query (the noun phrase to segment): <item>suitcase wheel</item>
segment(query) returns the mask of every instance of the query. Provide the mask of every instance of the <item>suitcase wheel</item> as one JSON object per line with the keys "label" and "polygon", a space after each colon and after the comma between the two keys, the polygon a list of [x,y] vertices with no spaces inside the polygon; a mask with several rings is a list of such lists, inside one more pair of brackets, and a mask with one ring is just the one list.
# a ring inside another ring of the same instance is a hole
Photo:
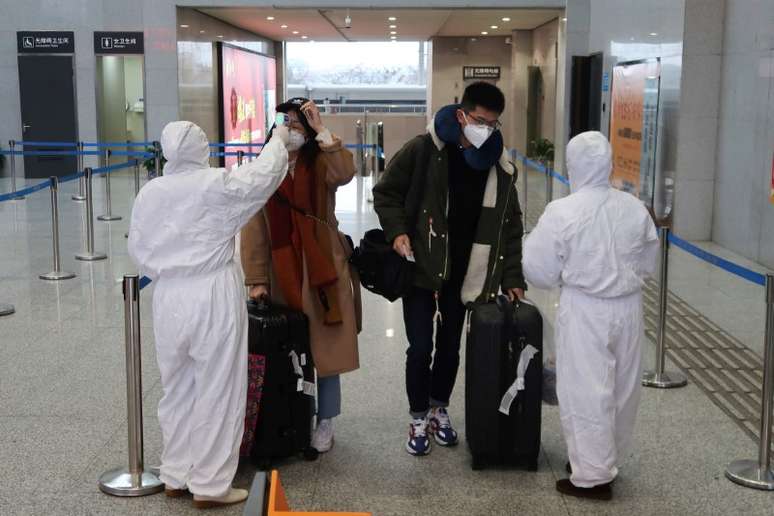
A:
{"label": "suitcase wheel", "polygon": [[316,449],[310,446],[303,451],[303,458],[307,461],[314,461],[318,459],[319,455],[319,451]]}

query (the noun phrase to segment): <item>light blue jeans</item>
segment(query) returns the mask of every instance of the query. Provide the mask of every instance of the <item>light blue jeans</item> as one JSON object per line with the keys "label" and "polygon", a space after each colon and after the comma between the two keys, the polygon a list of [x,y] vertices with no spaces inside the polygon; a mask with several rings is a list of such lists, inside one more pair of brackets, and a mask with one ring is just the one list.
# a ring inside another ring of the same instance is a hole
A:
{"label": "light blue jeans", "polygon": [[341,392],[340,375],[336,375],[322,378],[318,377],[317,382],[317,392],[318,404],[317,415],[318,421],[322,419],[331,419],[341,414]]}

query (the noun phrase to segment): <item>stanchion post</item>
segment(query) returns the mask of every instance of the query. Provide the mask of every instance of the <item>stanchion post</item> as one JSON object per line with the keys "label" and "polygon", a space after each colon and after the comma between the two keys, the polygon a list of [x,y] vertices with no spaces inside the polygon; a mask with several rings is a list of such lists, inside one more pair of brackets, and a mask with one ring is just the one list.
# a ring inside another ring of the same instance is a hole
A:
{"label": "stanchion post", "polygon": [[[79,180],[79,189],[78,193],[72,196],[72,200],[77,202],[81,202],[85,201],[85,179],[82,175]],[[84,161],[83,159],[84,143],[79,141],[76,145],[76,150],[77,154],[76,158],[77,162],[77,170],[83,170]]]}
{"label": "stanchion post", "polygon": [[0,316],[5,316],[10,315],[15,313],[15,308],[13,305],[4,303],[0,303]]}
{"label": "stanchion post", "polygon": [[99,480],[99,487],[101,491],[114,496],[131,497],[150,495],[164,490],[164,485],[157,476],[144,468],[141,365],[140,310],[139,300],[140,294],[138,275],[126,275],[123,282],[125,327],[127,389],[128,440],[128,468],[120,467],[104,473]]}
{"label": "stanchion post", "polygon": [[75,278],[77,274],[70,272],[63,272],[61,268],[59,230],[58,190],[58,178],[51,175],[50,181],[52,225],[53,261],[53,271],[40,275],[40,279],[55,281]]}
{"label": "stanchion post", "polygon": [[363,146],[364,142],[364,133],[363,124],[361,120],[356,120],[356,142],[357,146],[356,153],[356,160],[359,174],[362,176],[366,175],[365,171],[366,169],[365,155]]}
{"label": "stanchion post", "polygon": [[[16,175],[16,156],[15,152],[16,142],[15,140],[9,140],[10,159],[11,171],[11,187],[14,194],[17,190]],[[25,197],[23,196],[13,198],[14,201],[19,200],[25,199]]]}
{"label": "stanchion post", "polygon": [[140,163],[139,159],[135,159],[133,169],[134,178],[135,198],[138,194],[140,189]]}
{"label": "stanchion post", "polygon": [[768,274],[766,278],[766,316],[765,337],[764,376],[762,391],[762,401],[758,460],[736,460],[727,467],[725,474],[728,479],[738,484],[748,487],[763,490],[774,490],[774,472],[771,467],[772,415],[772,401],[774,397],[774,275]]}
{"label": "stanchion post", "polygon": [[523,204],[522,208],[524,221],[523,222],[524,232],[529,234],[528,223],[528,174],[527,159],[525,155],[522,159],[523,167]]}
{"label": "stanchion post", "polygon": [[86,202],[86,252],[77,254],[75,258],[81,261],[95,261],[107,259],[107,255],[103,253],[96,253],[94,250],[94,221],[93,198],[93,186],[92,182],[93,174],[91,167],[87,167],[84,171]]}
{"label": "stanchion post", "polygon": [[240,166],[243,164],[244,158],[244,151],[240,150],[238,150],[237,153],[237,165]]}
{"label": "stanchion post", "polygon": [[162,177],[163,173],[161,165],[161,157],[162,153],[160,141],[153,141],[154,153],[154,167],[155,177]]}
{"label": "stanchion post", "polygon": [[667,318],[668,292],[669,239],[670,231],[668,227],[661,227],[659,231],[661,250],[659,292],[659,313],[656,348],[655,367],[653,371],[643,372],[642,385],[647,387],[660,388],[675,388],[687,385],[687,378],[680,372],[665,372],[665,365],[666,323]]}
{"label": "stanchion post", "polygon": [[[98,220],[107,222],[121,220],[122,217],[112,214],[112,204],[111,181],[111,173],[109,170],[105,175],[106,203],[107,213],[98,217]],[[105,149],[105,166],[109,168],[111,159],[111,149]]]}
{"label": "stanchion post", "polygon": [[554,180],[551,171],[550,167],[548,166],[548,162],[541,162],[544,168],[546,176],[546,205],[552,202],[553,198],[553,182]]}

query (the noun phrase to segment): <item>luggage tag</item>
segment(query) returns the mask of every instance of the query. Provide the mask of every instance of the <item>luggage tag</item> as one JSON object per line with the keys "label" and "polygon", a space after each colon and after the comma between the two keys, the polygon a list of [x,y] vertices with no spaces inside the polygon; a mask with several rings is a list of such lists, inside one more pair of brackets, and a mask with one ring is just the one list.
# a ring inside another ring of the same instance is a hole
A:
{"label": "luggage tag", "polygon": [[302,389],[304,394],[314,398],[315,396],[316,398],[316,385],[312,382],[305,381],[304,380]]}
{"label": "luggage tag", "polygon": [[304,367],[307,365],[307,357],[306,353],[302,353],[300,356],[300,364],[303,368]]}
{"label": "luggage tag", "polygon": [[299,377],[297,380],[297,392],[301,392],[304,391],[304,383],[303,368],[302,370],[300,359],[297,353],[292,349],[289,354],[294,370],[295,374]]}
{"label": "luggage tag", "polygon": [[524,376],[529,365],[535,354],[539,353],[538,349],[531,345],[527,345],[521,352],[517,368],[517,377],[513,383],[506,392],[503,397],[498,411],[509,416],[511,405],[516,398],[519,391],[524,390],[525,386]]}

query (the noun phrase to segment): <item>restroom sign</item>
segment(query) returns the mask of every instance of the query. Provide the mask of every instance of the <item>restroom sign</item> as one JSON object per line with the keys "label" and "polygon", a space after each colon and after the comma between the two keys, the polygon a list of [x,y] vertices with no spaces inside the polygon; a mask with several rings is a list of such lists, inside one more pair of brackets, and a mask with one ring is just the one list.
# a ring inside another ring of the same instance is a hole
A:
{"label": "restroom sign", "polygon": [[68,31],[19,31],[17,34],[17,41],[18,53],[23,54],[27,54],[44,53],[48,54],[55,53],[63,53],[70,54],[74,53],[74,32]]}
{"label": "restroom sign", "polygon": [[94,32],[94,48],[95,54],[144,54],[144,36],[143,32]]}
{"label": "restroom sign", "polygon": [[498,66],[463,66],[463,80],[478,79],[500,79],[501,73],[501,68]]}

